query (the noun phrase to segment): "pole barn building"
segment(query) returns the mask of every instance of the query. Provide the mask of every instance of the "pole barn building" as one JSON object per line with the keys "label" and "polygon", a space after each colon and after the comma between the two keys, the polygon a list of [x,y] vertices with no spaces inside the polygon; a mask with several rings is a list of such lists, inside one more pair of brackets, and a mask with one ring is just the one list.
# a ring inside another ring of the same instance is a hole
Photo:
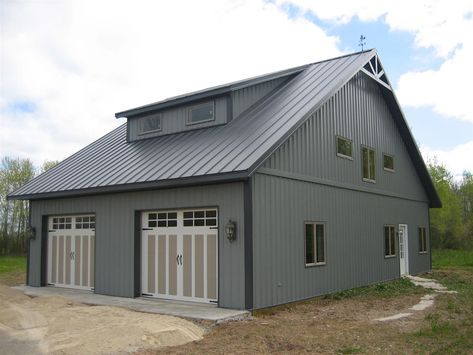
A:
{"label": "pole barn building", "polygon": [[441,203],[375,50],[369,50],[176,97],[115,114],[117,118],[127,117],[126,123],[81,150],[9,195],[9,199],[28,199],[31,204],[31,238],[29,242],[27,283],[31,286],[48,286],[85,289],[99,294],[129,297],[150,297],[217,304],[220,308],[255,309],[276,305],[431,270],[429,208],[441,207]]}

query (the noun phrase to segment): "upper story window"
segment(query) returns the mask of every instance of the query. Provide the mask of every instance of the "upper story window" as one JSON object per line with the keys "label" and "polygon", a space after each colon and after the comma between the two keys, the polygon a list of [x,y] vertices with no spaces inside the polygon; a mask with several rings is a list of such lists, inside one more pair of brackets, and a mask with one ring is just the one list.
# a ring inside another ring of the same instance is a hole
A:
{"label": "upper story window", "polygon": [[352,145],[352,141],[348,139],[343,137],[337,136],[337,156],[350,159],[353,159]]}
{"label": "upper story window", "polygon": [[207,102],[196,105],[189,107],[188,112],[187,123],[188,125],[197,124],[201,123],[215,120],[215,114],[214,103],[213,101]]}
{"label": "upper story window", "polygon": [[363,180],[371,182],[375,182],[375,150],[371,148],[367,147],[362,147],[362,156],[363,164],[362,168],[363,172]]}
{"label": "upper story window", "polygon": [[394,172],[394,157],[391,155],[387,154],[383,154],[383,164],[384,170]]}
{"label": "upper story window", "polygon": [[144,117],[140,119],[140,124],[139,128],[140,132],[139,134],[144,134],[161,131],[162,127],[162,117],[161,113],[156,115]]}

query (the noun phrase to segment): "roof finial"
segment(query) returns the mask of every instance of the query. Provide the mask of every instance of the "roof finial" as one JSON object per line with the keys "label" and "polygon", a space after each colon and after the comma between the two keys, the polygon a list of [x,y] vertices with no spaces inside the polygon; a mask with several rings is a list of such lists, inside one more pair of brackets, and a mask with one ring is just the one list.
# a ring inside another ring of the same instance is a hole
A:
{"label": "roof finial", "polygon": [[364,50],[364,46],[366,45],[365,39],[367,38],[363,35],[361,35],[359,41],[358,46],[361,46],[361,50],[362,52]]}

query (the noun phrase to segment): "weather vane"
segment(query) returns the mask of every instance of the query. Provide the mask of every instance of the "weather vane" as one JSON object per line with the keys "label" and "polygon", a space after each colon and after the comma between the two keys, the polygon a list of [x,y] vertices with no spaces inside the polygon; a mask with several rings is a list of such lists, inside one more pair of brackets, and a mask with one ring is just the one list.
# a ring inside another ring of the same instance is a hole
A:
{"label": "weather vane", "polygon": [[363,35],[361,35],[359,41],[358,46],[361,46],[361,51],[363,51],[364,47],[366,44],[365,39],[367,38]]}

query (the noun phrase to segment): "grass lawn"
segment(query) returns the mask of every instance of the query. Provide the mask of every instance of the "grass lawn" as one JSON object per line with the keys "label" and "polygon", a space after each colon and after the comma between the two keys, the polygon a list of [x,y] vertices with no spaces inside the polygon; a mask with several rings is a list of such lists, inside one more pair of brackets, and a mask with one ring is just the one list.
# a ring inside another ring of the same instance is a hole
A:
{"label": "grass lawn", "polygon": [[26,273],[26,256],[0,256],[0,282],[7,285],[12,286],[25,283]]}

